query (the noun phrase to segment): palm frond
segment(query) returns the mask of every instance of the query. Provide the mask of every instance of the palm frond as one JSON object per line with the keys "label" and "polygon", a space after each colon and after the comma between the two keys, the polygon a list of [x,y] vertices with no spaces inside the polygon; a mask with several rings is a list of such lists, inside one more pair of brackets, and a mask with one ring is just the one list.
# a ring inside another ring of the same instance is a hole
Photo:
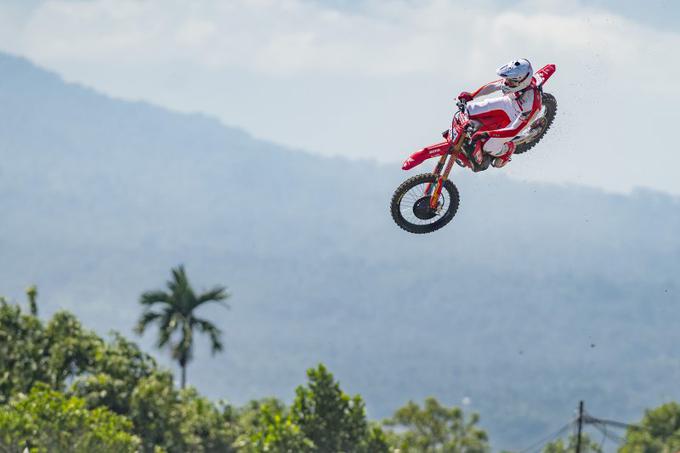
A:
{"label": "palm frond", "polygon": [[167,287],[173,291],[173,292],[179,290],[181,291],[187,288],[191,288],[186,271],[183,265],[181,265],[175,268],[172,268],[172,279],[167,282]]}
{"label": "palm frond", "polygon": [[170,308],[166,308],[163,313],[160,320],[159,325],[159,333],[157,342],[157,346],[160,348],[164,347],[170,340],[177,327],[176,312]]}
{"label": "palm frond", "polygon": [[180,311],[186,315],[190,314],[192,308],[195,304],[196,297],[193,289],[189,282],[184,266],[182,265],[172,269],[172,279],[167,282],[167,285],[171,292],[175,304],[179,307]]}
{"label": "palm frond", "polygon": [[205,303],[212,302],[216,302],[225,307],[226,308],[230,308],[224,301],[228,299],[231,295],[227,292],[227,288],[222,286],[216,286],[208,291],[203,293],[196,297],[195,301],[192,307],[193,309]]}
{"label": "palm frond", "polygon": [[171,295],[163,291],[159,290],[155,290],[153,291],[148,291],[143,293],[140,298],[140,304],[147,306],[151,306],[158,303],[171,303],[172,299]]}
{"label": "palm frond", "polygon": [[137,324],[134,329],[137,334],[142,335],[148,325],[162,316],[162,314],[157,312],[149,311],[145,311],[140,318]]}
{"label": "palm frond", "polygon": [[209,335],[211,341],[211,345],[212,353],[215,354],[215,353],[223,350],[223,344],[221,340],[222,332],[219,328],[212,323],[210,321],[198,318],[194,318],[192,321],[194,325],[198,327],[199,331],[200,331]]}

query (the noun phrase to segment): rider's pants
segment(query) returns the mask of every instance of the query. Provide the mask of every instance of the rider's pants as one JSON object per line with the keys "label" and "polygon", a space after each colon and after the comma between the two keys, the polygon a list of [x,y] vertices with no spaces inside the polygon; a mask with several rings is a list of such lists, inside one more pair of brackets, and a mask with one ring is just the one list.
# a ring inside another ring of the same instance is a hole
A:
{"label": "rider's pants", "polygon": [[508,152],[510,148],[509,144],[509,140],[506,138],[489,138],[486,142],[483,147],[483,151],[493,156],[498,157]]}
{"label": "rider's pants", "polygon": [[[467,104],[467,112],[470,119],[477,121],[483,124],[496,124],[497,126],[504,127],[513,122],[521,114],[517,102],[512,99],[508,96],[501,96],[486,99],[473,101]],[[493,156],[497,157],[502,155],[509,151],[510,147],[508,143],[511,139],[505,138],[489,138],[483,146],[483,151]]]}

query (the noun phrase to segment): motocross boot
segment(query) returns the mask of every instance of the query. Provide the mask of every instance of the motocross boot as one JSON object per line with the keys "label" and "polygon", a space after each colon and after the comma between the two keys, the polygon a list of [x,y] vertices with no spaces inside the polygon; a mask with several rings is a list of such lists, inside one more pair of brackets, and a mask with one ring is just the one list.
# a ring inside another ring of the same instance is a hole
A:
{"label": "motocross boot", "polygon": [[490,155],[486,153],[483,153],[482,160],[480,164],[475,164],[475,168],[473,168],[473,171],[476,172],[483,171],[488,169],[490,164],[492,161],[492,159]]}
{"label": "motocross boot", "polygon": [[468,145],[464,150],[469,160],[472,165],[472,170],[476,172],[487,170],[491,162],[491,156],[483,151],[483,144],[481,140],[472,145]]}
{"label": "motocross boot", "polygon": [[505,145],[509,148],[505,153],[498,157],[496,157],[492,160],[491,165],[495,168],[502,168],[510,161],[513,154],[515,150],[515,145],[513,142],[509,142]]}

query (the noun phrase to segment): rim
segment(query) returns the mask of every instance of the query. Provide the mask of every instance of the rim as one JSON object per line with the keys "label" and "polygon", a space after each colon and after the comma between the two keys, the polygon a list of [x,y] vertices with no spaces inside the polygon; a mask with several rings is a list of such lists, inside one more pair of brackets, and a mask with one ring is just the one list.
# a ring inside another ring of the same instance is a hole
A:
{"label": "rim", "polygon": [[426,215],[422,212],[422,205],[426,203],[429,205],[430,196],[425,194],[426,187],[434,182],[424,182],[411,187],[401,198],[399,204],[399,212],[403,219],[414,225],[430,225],[436,222],[445,216],[451,206],[449,192],[443,187],[438,202],[438,207],[435,212],[431,212]]}

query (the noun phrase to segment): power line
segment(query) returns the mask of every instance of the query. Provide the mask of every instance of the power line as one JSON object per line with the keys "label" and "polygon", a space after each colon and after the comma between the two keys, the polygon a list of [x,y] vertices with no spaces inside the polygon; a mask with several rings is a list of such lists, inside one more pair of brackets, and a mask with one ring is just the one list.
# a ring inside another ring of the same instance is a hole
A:
{"label": "power line", "polygon": [[610,440],[618,444],[625,442],[624,438],[614,433],[607,430],[606,425],[602,426],[598,424],[593,424],[594,428],[601,432],[605,438]]}
{"label": "power line", "polygon": [[648,430],[641,426],[612,420],[602,419],[593,416],[586,412],[584,406],[584,401],[579,402],[579,409],[578,416],[562,427],[558,430],[533,443],[517,453],[529,453],[541,450],[543,446],[553,441],[562,435],[571,428],[573,428],[572,435],[576,436],[576,453],[580,453],[581,447],[581,440],[584,425],[591,425],[596,429],[603,434],[603,439],[600,445],[602,447],[606,438],[618,444],[625,442],[624,438],[606,428],[611,427],[621,429],[631,429]]}
{"label": "power line", "polygon": [[569,430],[573,425],[575,420],[570,421],[570,422],[551,434],[533,443],[529,446],[518,452],[519,453],[527,453],[536,451],[540,451],[543,446],[561,436],[564,432]]}
{"label": "power line", "polygon": [[634,429],[643,430],[647,429],[638,425],[609,420],[596,418],[586,414],[586,418],[584,420],[585,423],[606,425],[611,426],[622,429]]}
{"label": "power line", "polygon": [[599,446],[600,450],[603,450],[604,445],[607,438],[606,428],[605,426],[602,439]]}

